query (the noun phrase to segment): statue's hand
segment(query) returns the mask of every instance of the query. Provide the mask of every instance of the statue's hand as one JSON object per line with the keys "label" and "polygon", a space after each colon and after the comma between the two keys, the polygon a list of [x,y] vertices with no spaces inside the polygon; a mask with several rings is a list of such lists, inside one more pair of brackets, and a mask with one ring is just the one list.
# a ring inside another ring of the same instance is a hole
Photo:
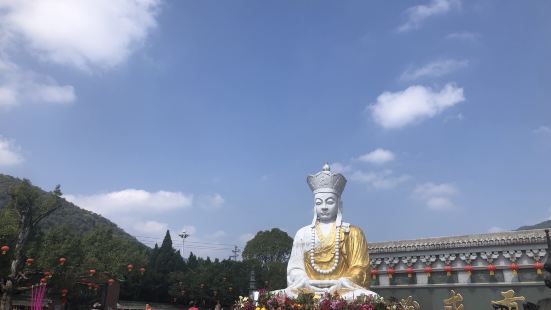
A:
{"label": "statue's hand", "polygon": [[357,285],[351,280],[349,278],[341,277],[336,282],[336,284],[331,287],[329,291],[333,294],[333,293],[338,292],[342,290],[353,290],[357,288]]}

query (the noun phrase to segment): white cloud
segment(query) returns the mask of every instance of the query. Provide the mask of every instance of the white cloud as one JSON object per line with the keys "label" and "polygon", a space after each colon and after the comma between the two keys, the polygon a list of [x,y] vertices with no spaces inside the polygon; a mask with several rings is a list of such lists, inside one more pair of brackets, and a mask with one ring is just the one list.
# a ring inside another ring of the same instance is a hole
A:
{"label": "white cloud", "polygon": [[0,107],[5,106],[11,106],[16,104],[17,103],[17,99],[16,92],[12,87],[6,86],[0,86]]}
{"label": "white cloud", "polygon": [[143,234],[147,236],[161,236],[166,232],[168,228],[168,224],[152,220],[140,221],[142,220],[136,220],[132,225],[132,230],[138,233]]}
{"label": "white cloud", "polygon": [[158,0],[83,0],[79,1],[71,0],[37,0],[35,1],[4,1],[0,3],[0,25],[11,39],[9,43],[20,43],[29,48],[35,55],[44,60],[59,64],[68,65],[81,69],[88,70],[93,67],[110,68],[125,61],[135,48],[142,45],[150,30],[156,26],[155,19],[159,4]]}
{"label": "white cloud", "polygon": [[224,205],[225,201],[225,200],[220,194],[216,193],[215,194],[198,197],[197,205],[206,210],[216,210],[220,208]]}
{"label": "white cloud", "polygon": [[392,93],[387,91],[378,96],[377,101],[368,107],[375,122],[385,128],[390,129],[400,128],[414,123],[424,119],[433,117],[456,104],[465,100],[463,89],[458,87],[451,83],[447,83],[440,91],[433,91],[431,88],[422,86],[411,86],[404,90]]}
{"label": "white cloud", "polygon": [[12,141],[0,136],[0,166],[11,166],[19,164],[25,161],[20,153],[20,148]]}
{"label": "white cloud", "polygon": [[398,32],[406,32],[415,29],[419,28],[422,23],[427,19],[433,16],[443,15],[455,9],[459,9],[461,6],[460,0],[431,0],[429,4],[423,5],[419,5],[411,7],[406,10],[407,20],[405,23],[398,28]]}
{"label": "white cloud", "polygon": [[23,102],[46,103],[66,104],[74,102],[76,98],[73,86],[69,85],[60,85],[54,80],[48,76],[38,74],[32,71],[22,69],[14,63],[0,55],[0,106],[10,107]]}
{"label": "white cloud", "polygon": [[413,192],[413,196],[418,199],[423,201],[429,209],[439,211],[450,210],[458,208],[452,201],[452,197],[457,196],[459,193],[458,189],[453,185],[448,183],[436,184],[430,182],[421,184],[416,187]]}
{"label": "white cloud", "polygon": [[538,134],[546,135],[547,134],[551,134],[551,128],[547,126],[543,125],[533,130],[533,133]]}
{"label": "white cloud", "polygon": [[346,165],[339,162],[335,162],[330,164],[331,171],[337,173],[345,173],[351,171],[352,167],[350,165]]}
{"label": "white cloud", "polygon": [[489,233],[496,233],[505,231],[506,230],[500,227],[494,226],[495,227],[490,227],[488,230]]}
{"label": "white cloud", "polygon": [[388,150],[377,148],[377,149],[373,151],[363,155],[358,158],[361,162],[362,161],[374,164],[383,164],[394,160],[396,158],[395,157],[394,153]]}
{"label": "white cloud", "polygon": [[465,32],[454,32],[456,33],[451,33],[446,36],[446,38],[451,39],[463,40],[468,41],[474,41],[481,37],[479,33]]}
{"label": "white cloud", "polygon": [[438,77],[446,75],[458,70],[464,68],[468,66],[469,62],[468,60],[440,59],[429,63],[421,67],[417,68],[410,68],[403,72],[400,79],[404,81],[410,81],[419,79],[427,77]]}
{"label": "white cloud", "polygon": [[120,191],[91,195],[66,195],[65,198],[79,206],[93,212],[104,215],[132,213],[144,213],[157,212],[187,208],[191,206],[193,201],[193,195],[188,195],[181,192],[160,191],[154,192],[149,192],[144,190],[132,189],[126,189]]}
{"label": "white cloud", "polygon": [[390,170],[386,170],[381,172],[369,172],[357,171],[352,174],[350,178],[354,181],[366,183],[375,189],[385,190],[394,188],[403,183],[409,180],[411,177],[407,175],[401,175],[397,176]]}

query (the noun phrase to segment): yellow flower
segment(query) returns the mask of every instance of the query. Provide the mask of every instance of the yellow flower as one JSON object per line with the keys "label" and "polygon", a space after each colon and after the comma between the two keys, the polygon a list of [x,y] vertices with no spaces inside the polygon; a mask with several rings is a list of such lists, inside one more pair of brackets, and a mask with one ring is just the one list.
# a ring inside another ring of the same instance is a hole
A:
{"label": "yellow flower", "polygon": [[255,310],[260,310],[260,307],[256,307]]}

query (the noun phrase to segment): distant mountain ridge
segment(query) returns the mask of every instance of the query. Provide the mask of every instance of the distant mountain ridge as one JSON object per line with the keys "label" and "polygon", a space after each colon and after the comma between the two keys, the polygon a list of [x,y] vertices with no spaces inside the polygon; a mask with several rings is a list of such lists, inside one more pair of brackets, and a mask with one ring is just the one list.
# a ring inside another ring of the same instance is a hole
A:
{"label": "distant mountain ridge", "polygon": [[525,230],[538,229],[547,228],[551,228],[551,220],[547,220],[534,225],[532,225],[522,226],[515,230]]}
{"label": "distant mountain ridge", "polygon": [[[83,234],[91,230],[100,226],[112,229],[113,233],[120,237],[130,240],[137,247],[141,249],[148,248],[146,246],[112,222],[98,214],[83,209],[63,199],[63,207],[57,210],[41,222],[39,226],[42,230],[46,231],[52,228],[63,225],[67,225]],[[10,187],[22,181],[23,180],[4,174],[0,174],[0,209],[4,208],[9,201],[9,197],[8,192]],[[37,187],[45,196],[47,192]]]}

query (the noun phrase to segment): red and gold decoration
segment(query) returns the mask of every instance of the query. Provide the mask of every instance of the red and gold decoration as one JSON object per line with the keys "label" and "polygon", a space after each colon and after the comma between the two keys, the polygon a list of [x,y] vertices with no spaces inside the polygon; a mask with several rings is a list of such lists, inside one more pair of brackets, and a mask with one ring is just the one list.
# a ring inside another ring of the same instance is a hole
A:
{"label": "red and gold decoration", "polygon": [[143,267],[142,266],[139,270],[140,274],[144,275],[143,274],[145,273],[146,269]]}
{"label": "red and gold decoration", "polygon": [[134,267],[133,264],[128,264],[127,267],[128,272],[131,272],[132,271]]}
{"label": "red and gold decoration", "polygon": [[395,270],[391,267],[388,267],[387,270],[387,274],[389,279],[392,279],[394,274],[395,274]]}
{"label": "red and gold decoration", "polygon": [[66,260],[66,258],[64,257],[60,257],[58,261],[59,261],[59,265],[63,265],[62,266],[65,264]]}
{"label": "red and gold decoration", "polygon": [[371,271],[371,276],[374,281],[376,279],[378,274],[378,270],[376,268],[372,268]]}
{"label": "red and gold decoration", "polygon": [[424,269],[424,271],[427,275],[427,277],[431,277],[432,271],[433,271],[431,266],[425,266]]}
{"label": "red and gold decoration", "polygon": [[474,269],[472,265],[469,264],[465,266],[464,269],[467,273],[469,277],[471,276]]}
{"label": "red and gold decoration", "polygon": [[26,263],[29,267],[30,266],[33,264],[34,260],[33,258],[27,258]]}
{"label": "red and gold decoration", "polygon": [[4,255],[9,251],[10,247],[6,245],[5,245],[0,248],[0,249],[2,253],[2,255]]}
{"label": "red and gold decoration", "polygon": [[447,276],[450,277],[453,271],[453,270],[452,266],[448,264],[449,265],[445,265],[444,267],[444,271],[445,271]]}
{"label": "red and gold decoration", "polygon": [[490,263],[490,264],[487,265],[486,268],[489,272],[490,277],[495,275],[496,267],[495,265]]}
{"label": "red and gold decoration", "polygon": [[408,278],[412,278],[412,277],[414,273],[414,269],[410,266],[411,267],[406,268],[406,271]]}
{"label": "red and gold decoration", "polygon": [[52,274],[48,271],[44,271],[43,273],[44,277],[46,277],[51,278],[52,276]]}
{"label": "red and gold decoration", "polygon": [[542,275],[543,273],[542,271],[544,266],[542,262],[538,261],[537,260],[534,264],[534,269],[536,269],[536,273],[539,275]]}
{"label": "red and gold decoration", "polygon": [[46,284],[47,280],[46,278],[41,278],[40,280],[40,284]]}
{"label": "red and gold decoration", "polygon": [[511,262],[510,268],[512,272],[513,276],[517,276],[519,268],[519,265],[514,262],[512,264]]}

